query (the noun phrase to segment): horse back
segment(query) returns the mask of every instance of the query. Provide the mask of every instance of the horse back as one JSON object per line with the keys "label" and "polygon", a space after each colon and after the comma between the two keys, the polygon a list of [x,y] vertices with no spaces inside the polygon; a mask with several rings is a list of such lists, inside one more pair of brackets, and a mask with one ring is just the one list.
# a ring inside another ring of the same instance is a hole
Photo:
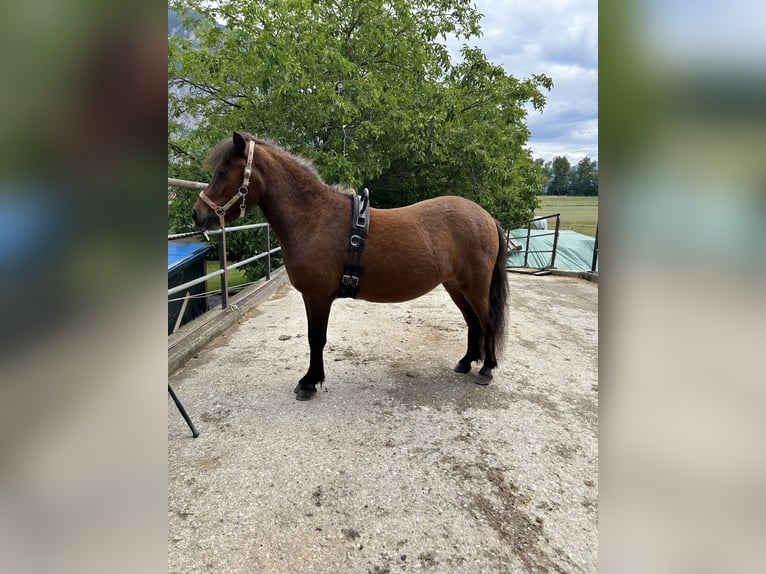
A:
{"label": "horse back", "polygon": [[461,284],[471,283],[476,276],[490,276],[498,251],[498,235],[495,221],[482,207],[467,199],[451,195],[427,200],[402,208],[372,210],[366,248],[362,258],[363,271],[358,297],[366,300],[386,302],[408,300],[424,294],[447,280],[456,281]]}

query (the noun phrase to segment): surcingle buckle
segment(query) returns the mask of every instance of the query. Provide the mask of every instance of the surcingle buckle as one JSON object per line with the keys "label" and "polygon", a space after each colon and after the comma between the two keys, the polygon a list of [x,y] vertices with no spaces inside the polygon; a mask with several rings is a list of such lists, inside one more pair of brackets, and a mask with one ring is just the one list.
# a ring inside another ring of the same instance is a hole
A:
{"label": "surcingle buckle", "polygon": [[359,277],[351,275],[343,275],[342,280],[342,287],[346,288],[355,289],[358,287],[359,281]]}

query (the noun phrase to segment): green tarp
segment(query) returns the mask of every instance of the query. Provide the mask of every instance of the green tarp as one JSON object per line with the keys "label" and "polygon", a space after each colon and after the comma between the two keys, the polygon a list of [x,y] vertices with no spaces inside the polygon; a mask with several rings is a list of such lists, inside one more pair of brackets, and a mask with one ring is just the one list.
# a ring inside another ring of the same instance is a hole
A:
{"label": "green tarp", "polygon": [[[570,230],[560,230],[558,240],[554,268],[563,270],[582,271],[590,271],[592,263],[595,242],[595,238]],[[543,268],[549,266],[554,239],[554,230],[532,229],[530,235],[530,252],[527,259],[527,267]],[[527,228],[511,230],[511,235],[521,246],[520,250],[512,252],[510,245],[507,261],[509,267],[524,267],[524,251],[526,247],[527,235]],[[595,269],[598,270],[598,261]]]}

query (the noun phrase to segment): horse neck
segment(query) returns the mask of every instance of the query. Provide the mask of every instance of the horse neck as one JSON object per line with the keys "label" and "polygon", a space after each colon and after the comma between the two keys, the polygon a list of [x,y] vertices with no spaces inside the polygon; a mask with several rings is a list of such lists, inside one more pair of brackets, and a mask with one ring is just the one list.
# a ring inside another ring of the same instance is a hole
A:
{"label": "horse neck", "polygon": [[336,195],[328,186],[298,166],[290,166],[286,169],[266,169],[266,188],[261,194],[259,205],[266,219],[283,245],[300,240],[305,231],[326,224],[327,217],[334,217],[333,213],[337,202]]}

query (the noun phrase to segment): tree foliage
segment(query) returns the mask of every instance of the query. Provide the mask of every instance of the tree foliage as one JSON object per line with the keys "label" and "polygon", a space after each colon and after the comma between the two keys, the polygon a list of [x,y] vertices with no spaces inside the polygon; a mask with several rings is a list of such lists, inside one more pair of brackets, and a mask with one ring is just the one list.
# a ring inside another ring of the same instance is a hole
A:
{"label": "tree foliage", "polygon": [[[237,128],[273,138],[300,155],[311,159],[326,181],[369,187],[375,207],[392,207],[439,195],[457,194],[476,200],[501,221],[512,221],[531,216],[545,180],[539,165],[533,161],[528,150],[527,105],[542,111],[552,80],[540,74],[520,81],[488,61],[479,49],[464,46],[460,63],[452,63],[444,43],[447,33],[466,40],[479,34],[480,15],[472,4],[457,0],[221,0],[215,4],[198,0],[171,0],[170,5],[190,34],[169,37],[169,163],[173,176],[205,181],[200,165],[205,151]],[[170,211],[187,214],[195,195],[180,192]],[[170,225],[181,230],[183,215],[170,215]]]}
{"label": "tree foliage", "polygon": [[598,195],[598,168],[595,162],[589,158],[585,157],[579,161],[570,178],[571,182],[572,195],[578,195],[591,196]]}
{"label": "tree foliage", "polygon": [[570,195],[570,175],[571,165],[567,158],[563,156],[556,156],[552,162],[551,173],[552,173],[548,188],[548,193],[554,195]]}
{"label": "tree foliage", "polygon": [[567,158],[563,156],[557,156],[551,161],[546,162],[541,159],[534,160],[540,168],[546,181],[545,188],[545,194],[550,195],[598,196],[598,167],[596,162],[588,157],[582,158],[576,166],[572,166]]}

